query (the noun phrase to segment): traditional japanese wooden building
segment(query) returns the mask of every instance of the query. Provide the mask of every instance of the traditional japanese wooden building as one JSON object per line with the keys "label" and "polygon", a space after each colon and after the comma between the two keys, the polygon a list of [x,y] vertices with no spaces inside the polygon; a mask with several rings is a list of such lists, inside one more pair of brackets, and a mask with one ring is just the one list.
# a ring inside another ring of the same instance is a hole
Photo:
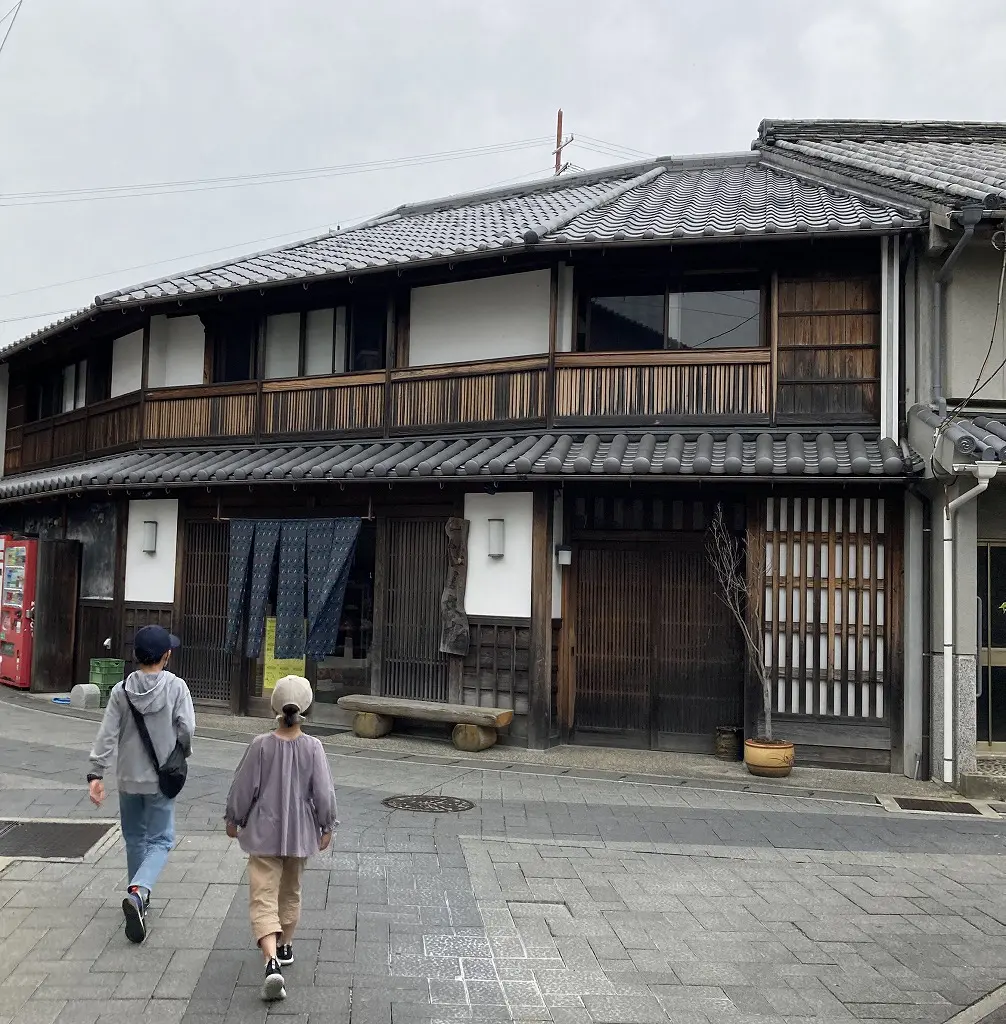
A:
{"label": "traditional japanese wooden building", "polygon": [[[903,238],[922,222],[914,208],[775,165],[771,152],[716,158],[668,158],[401,208],[356,228],[101,296],[91,306],[0,353],[8,374],[0,528],[82,541],[75,682],[108,636],[127,659],[136,625],[159,620],[183,637],[178,667],[200,702],[260,714],[277,655],[305,659],[325,715],[342,693],[363,692],[514,707],[510,743],[599,742],[707,751],[719,725],[757,730],[758,695],[737,629],[720,601],[704,545],[709,520],[719,505],[767,575],[751,603],[774,676],[777,730],[798,744],[800,760],[892,770],[903,768],[901,528],[905,481],[918,467],[900,438],[899,327]],[[467,521],[466,654],[440,652],[449,518]],[[341,588],[337,620],[310,637],[314,614]],[[326,561],[327,537],[350,525],[344,560]],[[235,604],[234,564],[245,565],[247,580]]]}

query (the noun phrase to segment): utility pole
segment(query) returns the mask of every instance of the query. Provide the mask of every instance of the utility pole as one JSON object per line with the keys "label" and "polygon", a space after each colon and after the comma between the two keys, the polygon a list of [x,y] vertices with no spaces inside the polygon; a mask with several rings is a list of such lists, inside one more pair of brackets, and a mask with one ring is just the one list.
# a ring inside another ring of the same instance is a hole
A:
{"label": "utility pole", "polygon": [[571,135],[564,140],[562,132],[563,118],[563,112],[561,108],[557,111],[556,148],[554,152],[555,160],[555,175],[559,175],[568,168],[569,164],[562,162],[562,153],[565,147],[569,145],[575,138]]}

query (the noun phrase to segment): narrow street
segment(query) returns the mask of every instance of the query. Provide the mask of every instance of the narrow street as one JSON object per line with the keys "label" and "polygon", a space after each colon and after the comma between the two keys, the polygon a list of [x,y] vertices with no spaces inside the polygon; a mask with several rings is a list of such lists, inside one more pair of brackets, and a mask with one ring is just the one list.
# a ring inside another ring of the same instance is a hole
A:
{"label": "narrow street", "polygon": [[[372,757],[332,755],[342,823],[331,852],[310,863],[288,999],[268,1012],[288,1022],[551,1021],[573,1024],[684,1021],[775,1022],[861,1020],[943,1021],[1006,980],[1006,879],[1002,854],[1006,823],[982,817],[895,814],[869,804],[632,784],[577,777],[398,764],[379,750]],[[179,810],[177,849],[154,896],[151,935],[142,949],[125,941],[119,907],[125,874],[121,842],[99,846],[98,858],[75,864],[12,861],[0,875],[0,1021],[33,1024],[139,1021],[211,1024],[263,1021],[268,1014],[258,996],[260,965],[248,937],[242,855],[223,833],[220,816],[241,743],[202,738]],[[6,705],[0,726],[0,817],[95,819],[112,814],[91,809],[82,780],[94,723]],[[418,793],[447,795],[472,801],[474,808],[460,813],[416,813],[385,808],[385,797]]]}

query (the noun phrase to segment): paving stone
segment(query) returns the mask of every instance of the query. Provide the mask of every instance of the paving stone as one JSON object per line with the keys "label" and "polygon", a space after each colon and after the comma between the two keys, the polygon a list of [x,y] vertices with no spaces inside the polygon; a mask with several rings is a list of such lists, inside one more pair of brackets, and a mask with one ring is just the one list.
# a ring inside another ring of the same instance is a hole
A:
{"label": "paving stone", "polygon": [[[476,810],[462,817],[387,814],[379,800],[389,792],[406,792],[417,762],[382,757],[337,757],[342,824],[332,854],[309,864],[289,1000],[267,1010],[257,996],[261,965],[249,935],[244,860],[220,832],[222,805],[239,746],[202,742],[178,811],[179,843],[154,897],[149,944],[137,949],[124,942],[118,902],[125,867],[120,841],[95,864],[14,865],[0,880],[0,951],[10,962],[7,981],[0,981],[0,1019],[57,1008],[63,1024],[158,1020],[158,1024],[265,1024],[267,1016],[297,1024],[348,1018],[352,1024],[448,1020],[588,1022],[689,1021],[696,1024],[869,1019],[934,1022],[1006,980],[1006,874],[999,859],[1005,829],[1000,822],[897,817],[875,807],[760,794],[617,783],[617,771],[592,779],[423,764],[424,780],[476,801]],[[0,789],[0,817],[20,805],[90,816],[79,773],[95,724],[58,719],[46,742],[26,743],[23,724],[0,715],[0,776],[15,772],[49,789]]]}

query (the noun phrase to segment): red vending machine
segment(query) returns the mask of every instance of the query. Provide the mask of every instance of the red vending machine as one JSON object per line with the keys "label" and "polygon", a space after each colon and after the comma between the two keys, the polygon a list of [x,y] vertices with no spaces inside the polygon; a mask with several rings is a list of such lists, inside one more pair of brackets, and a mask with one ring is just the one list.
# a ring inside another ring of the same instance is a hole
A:
{"label": "red vending machine", "polygon": [[38,691],[66,690],[72,685],[80,548],[77,541],[20,539],[4,536],[2,589],[0,593],[0,682],[23,689]]}

